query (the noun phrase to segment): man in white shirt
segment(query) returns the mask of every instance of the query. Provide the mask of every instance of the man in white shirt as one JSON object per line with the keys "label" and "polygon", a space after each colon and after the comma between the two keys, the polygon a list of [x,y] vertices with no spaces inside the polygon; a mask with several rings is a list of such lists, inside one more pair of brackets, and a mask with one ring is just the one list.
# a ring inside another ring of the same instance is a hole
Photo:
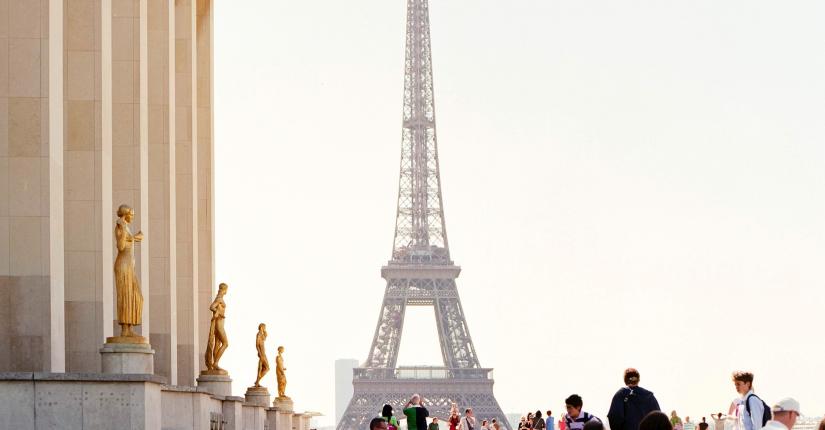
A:
{"label": "man in white shirt", "polygon": [[467,408],[465,411],[465,416],[460,420],[460,426],[461,430],[476,430],[476,419],[472,410],[472,408]]}
{"label": "man in white shirt", "polygon": [[733,373],[733,381],[737,392],[741,397],[738,402],[739,416],[742,421],[744,430],[758,430],[762,428],[764,423],[765,411],[764,402],[753,392],[753,373],[742,371],[738,371]]}
{"label": "man in white shirt", "polygon": [[798,402],[791,398],[786,398],[781,400],[772,406],[771,409],[773,413],[773,419],[767,422],[763,429],[766,430],[789,430],[793,428],[797,419],[800,415],[800,407]]}

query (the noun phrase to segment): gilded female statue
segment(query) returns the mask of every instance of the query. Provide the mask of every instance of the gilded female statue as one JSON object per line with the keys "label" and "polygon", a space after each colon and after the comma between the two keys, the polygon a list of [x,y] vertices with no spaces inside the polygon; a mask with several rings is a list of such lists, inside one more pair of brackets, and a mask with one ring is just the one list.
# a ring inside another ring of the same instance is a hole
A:
{"label": "gilded female statue", "polygon": [[118,209],[117,214],[118,218],[115,229],[116,244],[118,253],[114,265],[115,281],[117,297],[117,317],[118,323],[121,327],[121,337],[139,337],[131,328],[136,325],[140,325],[142,321],[143,299],[138,279],[135,270],[135,263],[133,255],[134,242],[141,242],[143,238],[142,232],[132,235],[129,226],[135,215],[134,211],[130,206],[123,204]]}
{"label": "gilded female statue", "polygon": [[283,356],[284,348],[283,346],[278,346],[278,355],[276,359],[276,373],[278,388],[278,398],[288,398],[285,394],[285,390],[287,382],[285,374],[286,369],[284,366]]}
{"label": "gilded female statue", "polygon": [[256,338],[256,347],[259,360],[258,365],[257,378],[253,387],[261,387],[260,382],[264,375],[268,372],[270,368],[265,351],[265,341],[267,337],[266,327],[265,324],[261,323],[258,328],[258,332]]}
{"label": "gilded female statue", "polygon": [[226,283],[221,283],[217,294],[210,307],[212,314],[210,325],[208,341],[205,357],[205,362],[208,373],[219,374],[226,374],[226,371],[218,366],[219,360],[228,346],[228,341],[226,333],[224,329],[225,311],[226,305],[223,298],[227,291],[228,287]]}

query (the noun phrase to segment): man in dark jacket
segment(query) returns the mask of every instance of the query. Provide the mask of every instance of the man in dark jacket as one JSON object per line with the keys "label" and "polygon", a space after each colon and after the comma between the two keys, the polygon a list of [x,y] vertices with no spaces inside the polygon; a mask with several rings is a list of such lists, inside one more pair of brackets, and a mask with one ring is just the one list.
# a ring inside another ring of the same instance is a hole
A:
{"label": "man in dark jacket", "polygon": [[640,374],[636,369],[630,368],[625,370],[624,375],[624,381],[626,386],[617,391],[612,400],[608,415],[609,423],[611,430],[638,430],[641,420],[648,414],[653,411],[659,411],[660,407],[657,400],[652,392],[638,386],[640,379]]}

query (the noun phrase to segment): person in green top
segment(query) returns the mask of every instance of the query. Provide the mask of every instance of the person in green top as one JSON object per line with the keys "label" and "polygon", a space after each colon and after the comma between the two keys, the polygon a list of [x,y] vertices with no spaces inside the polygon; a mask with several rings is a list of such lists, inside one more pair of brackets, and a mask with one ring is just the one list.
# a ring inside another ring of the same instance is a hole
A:
{"label": "person in green top", "polygon": [[429,415],[428,410],[423,405],[423,398],[418,394],[414,394],[404,407],[403,412],[407,419],[407,426],[408,430],[427,430],[427,424],[426,419]]}
{"label": "person in green top", "polygon": [[439,421],[438,417],[434,417],[428,427],[428,430],[440,430],[440,428],[438,422]]}
{"label": "person in green top", "polygon": [[682,421],[680,417],[677,414],[675,410],[673,410],[671,414],[671,416],[670,420],[672,425],[674,429],[681,430],[682,426]]}

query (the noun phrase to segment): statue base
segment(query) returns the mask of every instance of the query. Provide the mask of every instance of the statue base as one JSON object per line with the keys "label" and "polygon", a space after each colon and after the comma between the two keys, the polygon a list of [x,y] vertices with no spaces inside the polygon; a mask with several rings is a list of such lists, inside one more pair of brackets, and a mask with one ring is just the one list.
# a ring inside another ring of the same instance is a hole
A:
{"label": "statue base", "polygon": [[122,336],[106,337],[106,344],[112,343],[125,344],[149,344],[147,338],[137,335],[132,336]]}
{"label": "statue base", "polygon": [[278,396],[273,401],[273,408],[281,412],[289,412],[289,413],[293,412],[294,405],[292,399],[286,396]]}
{"label": "statue base", "polygon": [[215,372],[213,371],[203,371],[197,379],[197,386],[205,389],[214,395],[225,396],[231,396],[231,384],[232,380],[224,370],[222,374],[206,373],[209,372]]}
{"label": "statue base", "polygon": [[269,406],[271,396],[267,388],[262,386],[258,387],[252,387],[248,388],[245,395],[246,402],[255,405],[265,407]]}
{"label": "statue base", "polygon": [[[102,366],[102,373],[107,374],[154,374],[153,361],[154,351],[145,339],[141,337],[145,341],[132,343],[120,342],[110,342],[109,339],[120,339],[118,338],[107,338],[107,342],[100,350]],[[128,337],[125,339],[133,339],[136,337]]]}

